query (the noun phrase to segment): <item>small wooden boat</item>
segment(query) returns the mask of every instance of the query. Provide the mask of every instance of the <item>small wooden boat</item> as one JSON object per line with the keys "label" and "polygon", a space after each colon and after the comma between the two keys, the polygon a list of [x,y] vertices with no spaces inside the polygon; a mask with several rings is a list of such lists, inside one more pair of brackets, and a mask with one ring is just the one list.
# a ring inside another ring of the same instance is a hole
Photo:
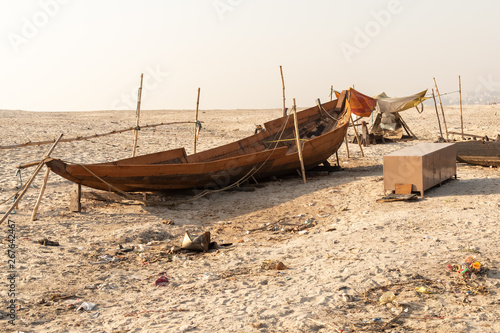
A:
{"label": "small wooden boat", "polygon": [[[294,123],[293,114],[264,123],[265,131],[253,135],[238,141],[191,155],[186,155],[185,149],[181,148],[105,163],[80,165],[65,162],[59,159],[48,159],[46,165],[55,173],[73,182],[93,188],[112,192],[121,191],[129,192],[150,191],[158,191],[199,188],[203,189],[220,188],[245,180],[251,177],[259,178],[296,172],[300,167],[294,131]],[[350,112],[345,106],[346,92],[338,99],[297,112],[298,125],[304,163],[306,170],[318,166],[336,152],[342,143],[348,128]]]}
{"label": "small wooden boat", "polygon": [[488,166],[500,167],[500,141],[468,140],[470,141],[457,142],[455,143],[457,148],[457,161],[459,162],[471,164],[475,165]]}

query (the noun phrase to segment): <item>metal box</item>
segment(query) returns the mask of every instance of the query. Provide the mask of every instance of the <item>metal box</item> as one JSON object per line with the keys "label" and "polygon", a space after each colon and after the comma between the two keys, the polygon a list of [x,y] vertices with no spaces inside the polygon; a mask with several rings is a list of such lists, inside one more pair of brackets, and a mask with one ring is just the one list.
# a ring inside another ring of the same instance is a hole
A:
{"label": "metal box", "polygon": [[384,191],[394,191],[397,184],[411,184],[411,190],[420,192],[423,197],[424,191],[454,176],[456,177],[456,147],[454,143],[423,143],[408,147],[384,156],[383,161]]}

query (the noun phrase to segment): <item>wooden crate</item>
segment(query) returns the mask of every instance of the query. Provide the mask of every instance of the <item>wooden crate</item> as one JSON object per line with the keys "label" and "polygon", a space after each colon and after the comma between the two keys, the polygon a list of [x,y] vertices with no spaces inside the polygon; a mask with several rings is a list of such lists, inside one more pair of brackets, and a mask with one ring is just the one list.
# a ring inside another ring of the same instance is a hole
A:
{"label": "wooden crate", "polygon": [[387,155],[383,156],[384,191],[395,191],[396,185],[405,184],[411,184],[411,191],[417,191],[423,197],[424,191],[454,176],[456,177],[456,147],[454,143],[422,143],[414,146],[405,148]]}

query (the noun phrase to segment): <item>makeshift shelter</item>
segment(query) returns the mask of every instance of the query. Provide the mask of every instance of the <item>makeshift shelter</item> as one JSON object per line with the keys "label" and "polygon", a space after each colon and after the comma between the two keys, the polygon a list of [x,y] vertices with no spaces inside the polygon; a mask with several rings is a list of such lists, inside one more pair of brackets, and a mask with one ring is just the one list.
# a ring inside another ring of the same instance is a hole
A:
{"label": "makeshift shelter", "polygon": [[400,112],[411,108],[416,107],[428,98],[424,97],[427,91],[426,90],[419,93],[406,97],[394,98],[388,97],[384,92],[374,97],[376,100],[376,110],[374,114],[374,121],[370,133],[376,137],[381,137],[385,139],[398,140],[403,137],[403,129],[405,130],[409,137],[417,138],[411,131],[410,129],[399,113]]}

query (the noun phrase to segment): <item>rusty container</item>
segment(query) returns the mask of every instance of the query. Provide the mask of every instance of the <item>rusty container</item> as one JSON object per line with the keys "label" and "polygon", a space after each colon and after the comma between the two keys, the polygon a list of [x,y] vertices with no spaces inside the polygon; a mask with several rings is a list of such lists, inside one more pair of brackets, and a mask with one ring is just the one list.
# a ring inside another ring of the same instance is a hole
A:
{"label": "rusty container", "polygon": [[384,156],[383,161],[384,191],[395,191],[396,185],[405,184],[411,184],[411,192],[417,191],[423,197],[424,191],[454,176],[456,177],[456,147],[454,143],[421,143],[414,146],[405,148]]}

